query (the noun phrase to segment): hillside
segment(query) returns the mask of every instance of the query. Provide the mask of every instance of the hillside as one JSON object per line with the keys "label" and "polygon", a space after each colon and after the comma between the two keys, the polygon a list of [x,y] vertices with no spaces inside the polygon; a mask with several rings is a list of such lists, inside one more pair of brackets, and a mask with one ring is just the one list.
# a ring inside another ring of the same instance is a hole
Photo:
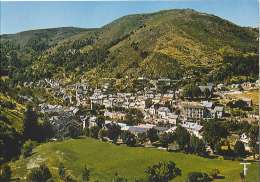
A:
{"label": "hillside", "polygon": [[[155,149],[150,149],[134,147],[118,146],[111,144],[98,141],[94,139],[87,138],[85,139],[69,140],[61,142],[48,143],[38,146],[34,151],[32,156],[26,159],[21,159],[11,164],[14,171],[15,177],[23,177],[26,173],[26,169],[39,164],[45,162],[49,165],[52,172],[56,178],[58,177],[57,168],[60,162],[64,163],[65,167],[75,176],[79,176],[82,168],[86,165],[91,169],[91,181],[99,180],[104,181],[109,181],[116,172],[122,176],[126,176],[131,182],[135,177],[139,178],[145,176],[144,172],[146,168],[160,161],[167,161],[171,160],[175,162],[178,167],[182,170],[182,176],[175,179],[172,181],[184,181],[188,173],[192,171],[198,171],[209,172],[215,168],[219,169],[224,178],[224,179],[215,180],[219,182],[224,181],[239,181],[240,177],[239,174],[242,168],[238,161],[231,161],[219,159],[212,159],[204,158],[193,155],[189,155],[181,153],[172,153]],[[247,178],[247,182],[254,182],[257,177],[257,172],[258,168],[256,163],[249,166],[249,172]]]}
{"label": "hillside", "polygon": [[[89,80],[93,83],[98,83],[103,78],[114,78],[121,79],[121,84],[131,81],[139,76],[146,76],[151,78],[168,77],[174,79],[179,79],[184,77],[191,76],[194,81],[203,82],[209,81],[214,82],[248,80],[253,80],[257,78],[258,71],[257,66],[258,62],[257,50],[258,52],[258,30],[244,27],[240,27],[228,21],[213,15],[202,13],[188,9],[181,10],[170,10],[147,14],[131,15],[120,18],[100,28],[87,30],[70,28],[63,28],[60,34],[60,29],[40,30],[26,32],[10,36],[9,35],[1,36],[5,40],[2,47],[4,52],[1,64],[7,66],[7,61],[14,58],[14,65],[20,73],[15,73],[10,69],[1,70],[2,74],[6,74],[13,75],[15,81],[33,79],[40,79],[44,77],[51,77],[75,79],[81,78]],[[41,40],[35,39],[35,35],[40,35],[50,31],[47,38],[53,40],[50,42],[42,36],[36,36]],[[13,41],[6,43],[6,40],[17,40],[17,37],[22,40],[11,46]],[[18,55],[10,58],[10,52],[15,52]],[[129,76],[130,80],[126,80],[124,76]],[[21,62],[19,69],[16,62]]]}
{"label": "hillside", "polygon": [[0,106],[1,104],[0,111],[0,122],[3,122],[14,127],[16,130],[21,131],[23,122],[23,113],[25,109],[25,106],[20,104],[14,100],[14,99],[9,96],[7,96],[0,92]]}
{"label": "hillside", "polygon": [[52,45],[68,37],[70,37],[81,32],[85,31],[87,30],[82,28],[68,27],[63,27],[59,28],[41,29],[36,30],[32,30],[16,33],[18,34],[5,34],[1,35],[1,41],[5,42],[6,41],[10,41],[19,46],[23,47],[31,43],[35,40],[44,39],[44,41],[49,42],[50,45]]}

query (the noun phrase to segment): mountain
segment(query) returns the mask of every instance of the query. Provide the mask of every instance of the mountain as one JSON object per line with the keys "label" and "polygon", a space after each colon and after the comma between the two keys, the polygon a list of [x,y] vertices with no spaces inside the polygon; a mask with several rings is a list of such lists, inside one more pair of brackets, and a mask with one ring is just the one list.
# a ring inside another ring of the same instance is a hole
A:
{"label": "mountain", "polygon": [[169,10],[148,14],[141,14],[125,16],[114,21],[100,28],[94,29],[63,28],[28,31],[13,35],[5,35],[1,36],[1,46],[3,54],[1,60],[1,64],[6,67],[1,70],[1,74],[5,74],[17,81],[21,80],[38,79],[49,77],[68,79],[71,81],[80,79],[82,80],[86,79],[95,84],[99,83],[104,78],[116,78],[120,80],[119,84],[123,85],[127,82],[130,82],[140,76],[145,76],[152,78],[168,77],[174,79],[179,79],[188,77],[197,82],[237,82],[243,80],[257,80],[258,70],[258,29],[242,27],[214,15],[202,13],[189,9],[178,9],[176,10]]}
{"label": "mountain", "polygon": [[34,40],[45,39],[45,41],[49,41],[52,44],[56,43],[68,37],[70,37],[81,32],[87,30],[82,28],[68,27],[62,27],[60,28],[40,29],[36,30],[32,30],[16,33],[18,34],[5,34],[1,35],[1,41],[6,42],[6,41],[10,41],[17,45],[19,45],[22,47],[29,44]]}

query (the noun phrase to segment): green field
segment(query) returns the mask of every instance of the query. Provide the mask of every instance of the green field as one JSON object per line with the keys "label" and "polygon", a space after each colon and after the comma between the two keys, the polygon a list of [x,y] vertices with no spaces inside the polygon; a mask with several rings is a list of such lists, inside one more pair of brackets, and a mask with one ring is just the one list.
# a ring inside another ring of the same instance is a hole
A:
{"label": "green field", "polygon": [[[102,142],[92,139],[87,138],[85,139],[69,140],[61,142],[56,142],[44,144],[39,146],[34,150],[34,154],[26,160],[21,159],[11,164],[15,175],[15,177],[23,177],[26,173],[26,166],[31,165],[36,158],[39,163],[45,161],[50,167],[53,174],[57,177],[57,167],[59,162],[63,162],[66,168],[75,176],[79,176],[81,170],[85,164],[91,169],[91,181],[99,180],[102,181],[110,181],[112,176],[117,172],[120,175],[128,177],[130,181],[136,177],[144,177],[144,171],[147,167],[160,161],[166,161],[173,160],[182,171],[182,176],[174,179],[173,181],[177,181],[184,182],[188,172],[197,171],[209,172],[214,168],[218,168],[225,179],[215,180],[221,182],[223,181],[228,182],[240,182],[239,172],[243,169],[242,168],[238,161],[231,161],[219,159],[209,159],[187,154],[179,153],[172,153],[156,149],[140,148],[132,148],[124,146],[115,146],[117,145]],[[257,162],[249,166],[249,173],[247,177],[247,182],[256,182],[258,178],[258,167]]]}

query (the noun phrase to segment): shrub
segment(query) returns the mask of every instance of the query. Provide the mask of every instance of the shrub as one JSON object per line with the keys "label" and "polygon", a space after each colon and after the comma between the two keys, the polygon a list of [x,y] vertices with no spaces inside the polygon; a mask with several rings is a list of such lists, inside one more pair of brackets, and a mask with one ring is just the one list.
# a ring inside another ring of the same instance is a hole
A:
{"label": "shrub", "polygon": [[28,157],[32,154],[33,146],[34,146],[32,141],[31,140],[27,140],[23,145],[22,148],[21,153],[24,158]]}
{"label": "shrub", "polygon": [[237,141],[234,146],[234,151],[237,156],[243,157],[245,154],[245,147],[243,143],[244,142],[238,141]]}
{"label": "shrub", "polygon": [[175,163],[171,161],[167,162],[159,162],[159,163],[149,167],[145,171],[148,176],[148,181],[151,182],[159,182],[164,181],[162,182],[167,182],[171,180],[177,176],[180,176],[181,174],[181,170],[178,168],[177,168]]}
{"label": "shrub", "polygon": [[211,182],[212,180],[208,175],[208,174],[200,172],[190,172],[187,177],[186,182]]}
{"label": "shrub", "polygon": [[42,182],[50,180],[52,178],[52,174],[51,174],[49,169],[45,164],[41,164],[43,165],[40,165],[40,167],[34,168],[28,173],[27,177],[27,181],[30,182]]}

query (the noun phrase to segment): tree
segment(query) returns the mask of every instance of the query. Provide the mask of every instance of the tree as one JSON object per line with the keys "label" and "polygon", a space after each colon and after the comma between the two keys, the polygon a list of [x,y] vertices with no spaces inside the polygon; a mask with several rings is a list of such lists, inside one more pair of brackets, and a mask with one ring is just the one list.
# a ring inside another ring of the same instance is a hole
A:
{"label": "tree", "polygon": [[135,135],[128,131],[125,131],[121,133],[121,137],[124,143],[128,146],[134,146],[136,143],[136,139]]}
{"label": "tree", "polygon": [[52,178],[52,176],[48,167],[44,164],[40,165],[39,167],[35,168],[34,168],[28,173],[27,177],[27,181],[30,182],[42,182],[47,181]]}
{"label": "tree", "polygon": [[255,155],[258,151],[259,147],[258,141],[259,131],[259,126],[255,125],[253,125],[249,130],[249,144],[252,149],[252,151],[255,159]]}
{"label": "tree", "polygon": [[66,175],[66,171],[64,166],[61,162],[58,167],[58,173],[60,178],[63,179],[64,179]]}
{"label": "tree", "polygon": [[87,128],[84,128],[82,132],[84,136],[89,136],[90,130],[90,129],[86,127]]}
{"label": "tree", "polygon": [[113,143],[117,143],[116,142],[118,138],[121,133],[121,128],[118,124],[112,123],[111,123],[107,125],[107,135],[109,139],[113,141]]}
{"label": "tree", "polygon": [[142,144],[146,142],[147,138],[146,133],[138,133],[137,137],[138,141],[138,142]]}
{"label": "tree", "polygon": [[19,155],[20,154],[21,138],[20,134],[12,127],[2,121],[0,121],[0,163],[4,162],[13,158],[14,157]]}
{"label": "tree", "polygon": [[98,115],[96,121],[97,125],[101,128],[102,128],[105,122],[105,117],[102,115]]}
{"label": "tree", "polygon": [[222,138],[226,138],[228,134],[228,133],[225,127],[219,122],[215,120],[211,120],[207,122],[206,122],[204,126],[204,130],[203,135],[204,140],[209,144],[211,148],[215,151],[216,149],[217,144],[221,141]]}
{"label": "tree", "polygon": [[149,98],[145,100],[145,108],[150,108],[153,104],[153,103],[152,99]]}
{"label": "tree", "polygon": [[188,84],[184,86],[183,89],[183,96],[189,98],[193,98],[200,97],[202,94],[200,89],[197,85],[193,84]]}
{"label": "tree", "polygon": [[205,88],[204,93],[205,98],[207,98],[207,99],[211,97],[211,93],[209,89],[207,88]]}
{"label": "tree", "polygon": [[184,128],[182,126],[178,126],[175,131],[175,135],[176,141],[179,146],[180,149],[183,150],[189,146],[190,140],[190,135],[188,131]]}
{"label": "tree", "polygon": [[239,99],[240,100],[235,101],[233,105],[233,107],[243,109],[247,108],[248,106],[247,102],[243,100]]}
{"label": "tree", "polygon": [[107,130],[102,128],[102,129],[99,130],[98,137],[99,139],[104,140],[104,139],[107,135]]}
{"label": "tree", "polygon": [[82,171],[82,176],[81,174],[82,178],[82,181],[84,182],[88,182],[90,178],[90,171],[85,165]]}
{"label": "tree", "polygon": [[89,136],[93,138],[97,138],[96,139],[98,138],[98,134],[100,129],[98,126],[94,126],[90,128],[89,131]]}
{"label": "tree", "polygon": [[38,137],[41,142],[44,141],[45,141],[53,137],[54,137],[55,133],[55,132],[52,125],[49,120],[44,121],[40,126],[39,124],[39,137]]}
{"label": "tree", "polygon": [[23,133],[25,139],[29,139],[36,140],[38,139],[38,128],[39,130],[38,121],[38,116],[36,112],[36,111],[33,110],[32,106],[28,105],[24,114],[24,118]]}
{"label": "tree", "polygon": [[159,163],[149,167],[145,170],[145,172],[148,176],[148,181],[151,182],[167,182],[171,180],[177,176],[180,176],[181,174],[181,170],[178,168],[177,168],[175,163],[171,161],[167,162],[159,162]]}
{"label": "tree", "polygon": [[163,133],[159,136],[159,140],[163,147],[166,147],[168,151],[168,145],[173,142],[173,134],[171,133]]}
{"label": "tree", "polygon": [[124,122],[129,125],[136,125],[140,123],[142,123],[144,117],[142,112],[140,110],[131,108],[131,110],[130,108],[125,117],[125,118]]}
{"label": "tree", "polygon": [[10,166],[8,165],[3,165],[0,170],[0,181],[7,181],[5,182],[10,181],[12,172]]}
{"label": "tree", "polygon": [[191,172],[189,173],[188,173],[187,177],[186,182],[211,182],[212,180],[208,175],[208,174],[200,172]]}
{"label": "tree", "polygon": [[152,128],[148,130],[146,134],[147,137],[150,141],[152,143],[158,140],[159,139],[158,135],[158,131],[154,128]]}
{"label": "tree", "polygon": [[197,137],[193,135],[192,135],[190,139],[190,151],[191,153],[195,153],[199,155],[203,155],[206,154],[206,147],[204,142],[202,141],[204,140],[202,140]]}
{"label": "tree", "polygon": [[77,126],[72,123],[68,126],[67,125],[66,131],[67,129],[66,136],[73,138],[76,138],[82,134],[82,132],[81,128]]}
{"label": "tree", "polygon": [[31,140],[27,140],[23,145],[22,148],[21,153],[24,158],[28,157],[32,154],[33,146],[33,142]]}
{"label": "tree", "polygon": [[242,142],[238,140],[238,142],[237,140],[234,146],[234,153],[238,156],[243,157],[245,154],[245,147],[243,143],[244,142]]}

